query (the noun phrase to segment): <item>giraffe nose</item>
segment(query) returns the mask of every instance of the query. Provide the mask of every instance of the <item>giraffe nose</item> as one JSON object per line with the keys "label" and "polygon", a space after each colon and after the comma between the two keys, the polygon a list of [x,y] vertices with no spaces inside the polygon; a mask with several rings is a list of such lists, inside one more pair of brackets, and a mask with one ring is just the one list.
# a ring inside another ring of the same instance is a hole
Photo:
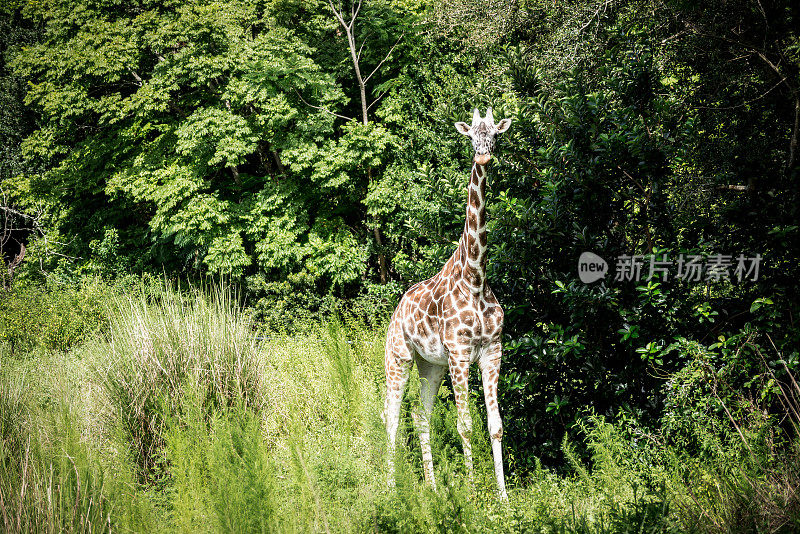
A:
{"label": "giraffe nose", "polygon": [[474,158],[474,161],[480,165],[486,165],[489,161],[492,155],[488,154],[476,154]]}

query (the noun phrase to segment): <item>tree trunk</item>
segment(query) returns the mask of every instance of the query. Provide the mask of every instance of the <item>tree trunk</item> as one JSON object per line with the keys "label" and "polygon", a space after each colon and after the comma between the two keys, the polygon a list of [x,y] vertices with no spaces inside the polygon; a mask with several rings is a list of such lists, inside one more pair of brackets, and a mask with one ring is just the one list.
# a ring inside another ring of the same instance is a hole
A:
{"label": "tree trunk", "polygon": [[16,256],[10,263],[8,267],[8,274],[7,285],[5,283],[3,288],[10,289],[12,284],[16,268],[21,264],[25,256],[26,248],[24,243],[20,243],[20,252]]}
{"label": "tree trunk", "polygon": [[388,270],[386,258],[383,249],[383,243],[380,230],[378,224],[377,216],[373,228],[374,234],[378,248],[378,253],[380,273],[380,278],[381,284],[386,284],[388,280]]}
{"label": "tree trunk", "polygon": [[[360,69],[359,60],[360,54],[355,43],[354,31],[355,21],[362,2],[351,12],[351,18],[349,23],[345,22],[343,13],[337,10],[333,2],[329,0],[329,4],[334,14],[345,32],[357,82],[358,83],[362,115],[361,120],[363,125],[367,126],[369,122],[366,83],[377,70],[384,61],[380,62],[373,73],[369,74],[365,81]],[[380,284],[386,284],[388,280],[388,263],[385,255],[378,217],[376,215],[373,220],[373,233],[377,244],[380,276]],[[367,170],[368,183],[372,182],[372,169]],[[391,49],[384,60],[388,58],[391,53]]]}
{"label": "tree trunk", "polygon": [[362,111],[362,123],[366,126],[368,123],[366,90],[365,83],[361,74],[356,47],[355,40],[351,29],[345,28],[347,33],[348,43],[360,92]]}
{"label": "tree trunk", "polygon": [[794,165],[797,157],[798,139],[798,130],[800,127],[800,97],[795,91],[794,95],[795,99],[795,110],[794,123],[790,141],[789,159],[788,157],[786,172],[790,172]]}

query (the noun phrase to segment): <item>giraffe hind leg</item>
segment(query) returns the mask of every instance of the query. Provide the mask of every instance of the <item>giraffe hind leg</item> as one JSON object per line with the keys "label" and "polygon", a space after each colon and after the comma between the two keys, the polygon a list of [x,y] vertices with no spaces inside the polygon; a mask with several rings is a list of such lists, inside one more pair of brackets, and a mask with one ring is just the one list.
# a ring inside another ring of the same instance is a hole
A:
{"label": "giraffe hind leg", "polygon": [[418,368],[420,380],[420,402],[412,413],[416,429],[419,436],[422,455],[424,475],[426,482],[436,489],[430,440],[430,420],[435,400],[447,368],[429,362],[416,355],[415,359]]}
{"label": "giraffe hind leg", "polygon": [[393,488],[395,484],[395,456],[396,436],[399,425],[400,411],[403,396],[413,361],[409,350],[404,342],[394,343],[391,328],[387,341],[385,361],[387,387],[383,417],[386,427],[388,443],[387,459],[388,475],[388,485]]}

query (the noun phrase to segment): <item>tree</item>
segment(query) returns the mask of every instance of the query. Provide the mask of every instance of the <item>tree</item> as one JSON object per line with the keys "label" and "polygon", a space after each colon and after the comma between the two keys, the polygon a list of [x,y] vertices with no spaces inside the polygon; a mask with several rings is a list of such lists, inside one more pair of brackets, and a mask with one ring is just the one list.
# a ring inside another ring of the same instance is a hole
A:
{"label": "tree", "polygon": [[[382,58],[368,75],[363,76],[361,70],[362,53],[367,43],[367,37],[362,37],[360,45],[357,41],[356,21],[361,11],[363,0],[359,0],[350,2],[348,19],[346,11],[342,2],[335,4],[332,0],[328,0],[329,7],[344,31],[359,91],[361,106],[361,123],[366,127],[369,122],[368,115],[369,109],[379,101],[389,89],[383,89],[383,91],[369,102],[367,85],[372,78],[391,57],[393,52],[404,36],[402,32]],[[376,215],[373,224],[373,232],[377,244],[380,269],[380,280],[384,285],[388,280],[388,269],[385,251],[379,223]],[[373,168],[368,168],[368,186],[371,185]]]}
{"label": "tree", "polygon": [[[49,200],[61,232],[82,237],[74,245],[73,255],[90,256],[87,244],[117,230],[126,254],[136,257],[141,268],[150,262],[237,275],[260,269],[301,268],[311,251],[303,251],[303,243],[294,243],[297,265],[286,266],[280,239],[269,234],[276,231],[267,219],[278,216],[269,202],[276,197],[303,206],[308,187],[287,179],[287,167],[305,165],[301,147],[322,143],[332,132],[332,116],[322,111],[308,113],[303,101],[316,100],[322,108],[343,99],[332,78],[321,71],[311,58],[311,50],[288,30],[278,27],[267,29],[270,20],[257,14],[256,3],[234,1],[210,4],[195,1],[178,7],[147,1],[134,8],[109,8],[104,3],[82,2],[82,10],[75,10],[71,0],[29,6],[28,17],[42,19],[47,34],[43,42],[18,53],[13,61],[17,75],[32,81],[25,102],[41,113],[41,126],[26,139],[23,146],[27,159],[47,169],[30,180],[30,194]],[[291,208],[288,212],[299,214],[289,225],[303,238],[314,231],[314,211],[307,215]],[[326,268],[315,277],[340,276]]]}
{"label": "tree", "polygon": [[24,207],[18,205],[18,199],[9,193],[15,186],[13,182],[18,175],[34,171],[23,160],[20,149],[22,139],[33,130],[34,115],[24,106],[25,80],[9,70],[9,61],[16,49],[36,41],[35,25],[23,18],[21,2],[5,2],[0,8],[0,194],[2,198],[0,218],[0,258],[7,267],[7,272],[3,277],[5,287],[11,284],[15,271],[26,256],[26,244],[30,233],[36,231],[36,223],[41,215],[34,217],[25,212]]}

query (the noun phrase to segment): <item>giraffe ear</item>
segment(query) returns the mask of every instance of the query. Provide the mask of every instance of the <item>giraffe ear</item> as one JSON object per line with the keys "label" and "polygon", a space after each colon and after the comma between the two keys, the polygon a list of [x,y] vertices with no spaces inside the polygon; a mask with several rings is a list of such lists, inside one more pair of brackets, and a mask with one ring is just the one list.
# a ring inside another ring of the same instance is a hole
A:
{"label": "giraffe ear", "polygon": [[455,125],[456,128],[461,134],[465,135],[469,135],[469,132],[471,127],[467,124],[463,122],[456,122]]}
{"label": "giraffe ear", "polygon": [[506,131],[510,127],[511,123],[511,119],[502,119],[496,126],[497,131],[498,133],[502,133]]}

